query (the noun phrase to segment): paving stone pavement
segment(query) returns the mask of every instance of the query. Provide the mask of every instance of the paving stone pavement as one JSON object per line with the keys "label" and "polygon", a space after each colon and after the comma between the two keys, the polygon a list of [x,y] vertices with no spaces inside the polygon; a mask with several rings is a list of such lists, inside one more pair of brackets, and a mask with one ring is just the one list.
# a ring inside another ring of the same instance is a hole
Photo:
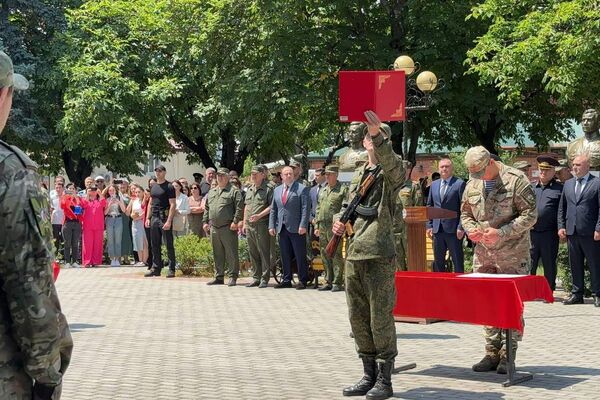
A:
{"label": "paving stone pavement", "polygon": [[[65,377],[63,400],[223,399],[341,399],[343,387],[356,381],[363,373],[349,331],[344,293],[248,288],[244,287],[206,286],[205,280],[180,278],[143,278],[141,268],[62,269],[57,285],[63,309],[69,321],[75,343],[72,363]],[[544,399],[600,399],[600,310],[590,304],[569,306],[560,304],[526,303],[526,335],[518,353],[518,369],[536,374],[534,379],[519,386],[504,388],[500,384],[505,378],[494,373],[476,374],[469,367],[483,356],[482,330],[480,326],[447,322],[424,325],[396,323],[399,353],[396,364],[416,362],[418,368],[392,376],[396,399]]]}

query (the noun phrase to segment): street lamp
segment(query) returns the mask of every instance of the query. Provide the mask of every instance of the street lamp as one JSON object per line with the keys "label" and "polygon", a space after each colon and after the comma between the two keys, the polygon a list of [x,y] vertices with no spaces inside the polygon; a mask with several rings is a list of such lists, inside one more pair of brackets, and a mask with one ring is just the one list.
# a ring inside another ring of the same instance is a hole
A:
{"label": "street lamp", "polygon": [[409,152],[408,146],[409,134],[409,124],[416,111],[424,111],[429,109],[433,103],[434,99],[432,95],[443,88],[446,85],[442,79],[438,79],[434,73],[430,71],[424,71],[413,77],[414,74],[419,71],[420,67],[419,63],[415,63],[411,57],[407,55],[400,55],[394,62],[391,68],[397,71],[404,71],[406,78],[406,104],[405,108],[406,114],[406,118],[403,122],[403,156],[407,156]]}

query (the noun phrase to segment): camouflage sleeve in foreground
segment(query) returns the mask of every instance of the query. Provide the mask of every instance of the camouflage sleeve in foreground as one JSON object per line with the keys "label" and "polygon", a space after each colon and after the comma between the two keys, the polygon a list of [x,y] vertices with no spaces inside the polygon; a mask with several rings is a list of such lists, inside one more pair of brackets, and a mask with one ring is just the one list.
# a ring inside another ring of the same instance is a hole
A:
{"label": "camouflage sleeve in foreground", "polygon": [[20,159],[13,154],[0,161],[0,226],[3,230],[0,236],[0,280],[3,288],[0,294],[6,302],[9,315],[2,319],[3,331],[9,330],[19,349],[19,354],[1,354],[8,351],[6,347],[0,348],[0,359],[7,359],[22,360],[26,373],[39,384],[53,387],[61,384],[63,374],[69,363],[73,344],[66,320],[62,312],[54,284],[51,262],[51,230],[48,201],[39,189],[38,175],[31,167],[26,169]]}
{"label": "camouflage sleeve in foreground", "polygon": [[499,228],[504,232],[506,236],[518,235],[528,232],[535,224],[537,220],[537,213],[535,193],[532,186],[528,180],[524,177],[518,177],[515,186],[514,204],[518,212],[518,216]]}
{"label": "camouflage sleeve in foreground", "polygon": [[384,173],[384,178],[390,186],[392,198],[392,205],[396,193],[404,181],[405,177],[405,173],[401,158],[393,151],[392,144],[390,140],[381,134],[380,134],[372,139],[376,156],[378,161],[381,165]]}
{"label": "camouflage sleeve in foreground", "polygon": [[470,204],[468,200],[468,189],[472,187],[477,180],[471,179],[466,185],[465,189],[463,193],[461,202],[460,223],[464,231],[468,234],[476,228],[480,228],[479,224],[475,218]]}

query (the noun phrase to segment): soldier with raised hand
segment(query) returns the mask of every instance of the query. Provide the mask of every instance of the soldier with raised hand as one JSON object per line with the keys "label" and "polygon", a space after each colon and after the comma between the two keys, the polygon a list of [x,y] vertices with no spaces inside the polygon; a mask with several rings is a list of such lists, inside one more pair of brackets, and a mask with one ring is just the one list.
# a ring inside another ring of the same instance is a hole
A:
{"label": "soldier with raised hand", "polygon": [[[350,322],[358,353],[363,363],[364,375],[358,383],[343,390],[343,396],[356,396],[365,395],[369,399],[386,399],[393,395],[391,375],[395,358],[397,354],[396,333],[392,311],[396,301],[394,251],[392,219],[395,209],[395,199],[405,177],[401,158],[393,152],[389,138],[391,131],[387,125],[383,125],[375,113],[369,110],[365,114],[367,121],[368,133],[364,138],[363,143],[368,154],[368,162],[356,170],[349,189],[349,198],[352,199],[356,194],[365,175],[380,165],[382,170],[358,208],[353,227],[354,234],[348,241],[345,269],[346,294]],[[333,232],[337,235],[343,235],[346,230],[346,225],[339,221],[341,213],[335,217]]]}
{"label": "soldier with raised hand", "polygon": [[270,276],[270,247],[271,237],[268,231],[269,216],[271,204],[273,199],[273,188],[267,183],[266,176],[268,169],[263,165],[255,165],[251,171],[251,178],[252,184],[248,189],[246,193],[244,215],[242,231],[247,236],[250,258],[254,269],[253,280],[247,287],[253,287],[266,288],[268,284]]}
{"label": "soldier with raised hand", "polygon": [[242,194],[229,180],[229,168],[220,167],[216,172],[217,186],[209,190],[203,218],[203,228],[210,236],[213,249],[215,265],[215,279],[207,283],[209,285],[224,284],[225,267],[227,264],[227,271],[229,278],[228,286],[236,286],[239,273],[238,224],[243,219],[243,207]]}
{"label": "soldier with raised hand", "polygon": [[[40,179],[37,173],[37,166],[19,149],[0,141],[0,225],[3,233],[0,238],[0,328],[0,398],[5,399],[59,400],[61,394],[62,380],[70,361],[73,344],[66,319],[62,312],[53,280],[52,228],[49,217],[50,209],[47,197],[40,191]],[[11,109],[14,90],[26,90],[29,84],[23,76],[14,73],[12,61],[5,53],[0,51],[0,131],[4,129]]]}
{"label": "soldier with raised hand", "polygon": [[339,167],[336,165],[328,165],[325,169],[325,174],[327,181],[327,185],[319,193],[314,223],[315,231],[315,235],[319,238],[320,252],[326,272],[326,285],[318,289],[321,291],[326,291],[330,290],[334,292],[343,291],[344,269],[344,263],[342,257],[342,247],[339,246],[333,259],[328,257],[325,248],[333,236],[332,228],[333,224],[333,217],[341,210],[343,202],[347,199],[348,191],[348,187],[341,184],[338,180]]}
{"label": "soldier with raised hand", "polygon": [[[536,198],[532,187],[524,173],[491,158],[489,151],[480,145],[469,149],[465,155],[465,163],[470,173],[470,177],[463,194],[461,209],[461,223],[468,236],[476,245],[474,250],[473,267],[474,272],[504,274],[528,274],[530,270],[530,231],[537,219]],[[503,330],[497,327],[485,326],[484,330],[486,354],[482,360],[473,366],[473,371],[480,372],[495,370],[501,374],[507,374],[507,350]],[[523,338],[517,330],[512,331],[514,338],[512,351],[516,356],[517,342]]]}

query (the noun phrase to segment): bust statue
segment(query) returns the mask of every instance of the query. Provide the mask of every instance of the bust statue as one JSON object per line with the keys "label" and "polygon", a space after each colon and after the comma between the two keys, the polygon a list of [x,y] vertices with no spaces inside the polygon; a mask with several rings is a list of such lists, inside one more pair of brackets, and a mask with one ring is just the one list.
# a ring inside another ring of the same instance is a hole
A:
{"label": "bust statue", "polygon": [[361,122],[351,122],[346,133],[346,138],[350,143],[350,147],[339,158],[339,168],[340,172],[354,172],[358,162],[363,159],[366,154],[366,151],[362,144],[363,139],[366,133],[366,124]]}
{"label": "bust statue", "polygon": [[600,171],[600,147],[599,114],[597,110],[593,109],[589,109],[583,112],[581,123],[584,134],[585,135],[572,141],[567,147],[567,156],[570,165],[578,154],[588,153],[590,159],[590,170],[596,171]]}

